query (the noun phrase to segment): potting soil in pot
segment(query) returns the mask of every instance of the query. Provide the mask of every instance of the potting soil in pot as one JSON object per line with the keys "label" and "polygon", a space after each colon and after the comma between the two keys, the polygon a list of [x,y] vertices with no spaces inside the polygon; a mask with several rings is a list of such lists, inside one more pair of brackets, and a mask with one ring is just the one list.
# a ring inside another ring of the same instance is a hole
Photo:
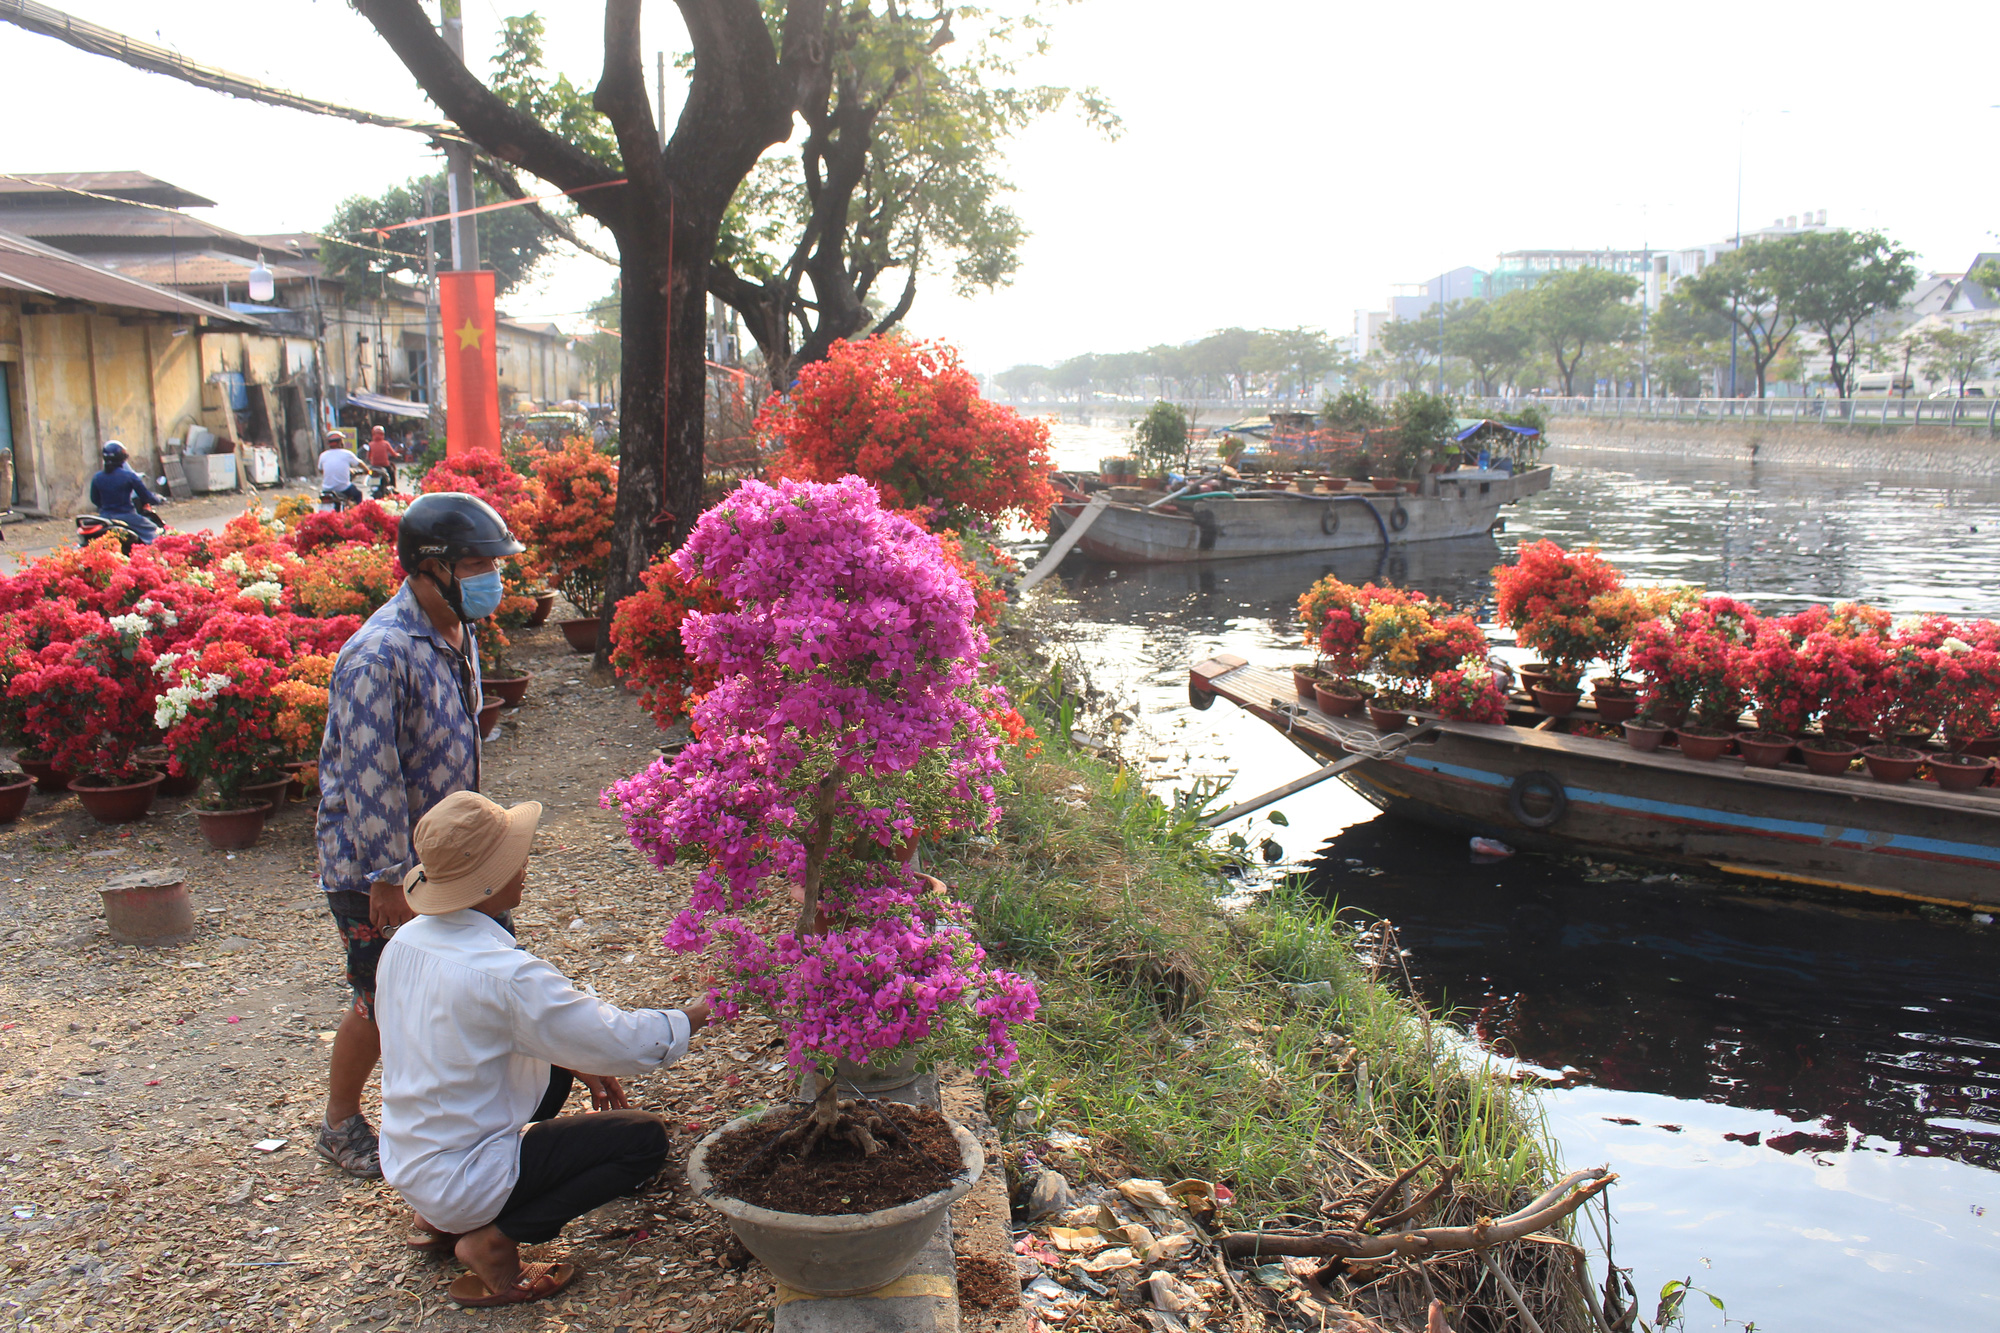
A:
{"label": "potting soil in pot", "polygon": [[845,1140],[823,1139],[803,1161],[788,1148],[765,1154],[739,1176],[739,1170],[776,1136],[810,1113],[804,1110],[777,1113],[723,1135],[708,1154],[706,1166],[719,1192],[754,1205],[780,1211],[816,1216],[868,1212],[898,1206],[945,1188],[962,1168],[959,1145],[946,1119],[932,1108],[878,1102],[911,1141],[907,1147],[887,1135],[875,1135],[883,1150],[871,1160]]}

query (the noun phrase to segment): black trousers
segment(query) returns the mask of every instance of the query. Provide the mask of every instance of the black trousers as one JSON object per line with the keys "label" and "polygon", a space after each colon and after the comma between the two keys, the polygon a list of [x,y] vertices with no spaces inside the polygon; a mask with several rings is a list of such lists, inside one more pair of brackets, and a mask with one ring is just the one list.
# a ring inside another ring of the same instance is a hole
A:
{"label": "black trousers", "polygon": [[629,1192],[658,1172],[665,1160],[669,1140],[664,1124],[653,1114],[637,1111],[609,1111],[569,1117],[556,1117],[571,1089],[572,1077],[567,1070],[553,1069],[549,1089],[521,1141],[520,1171],[517,1183],[493,1223],[507,1236],[523,1245],[552,1241],[569,1221]]}

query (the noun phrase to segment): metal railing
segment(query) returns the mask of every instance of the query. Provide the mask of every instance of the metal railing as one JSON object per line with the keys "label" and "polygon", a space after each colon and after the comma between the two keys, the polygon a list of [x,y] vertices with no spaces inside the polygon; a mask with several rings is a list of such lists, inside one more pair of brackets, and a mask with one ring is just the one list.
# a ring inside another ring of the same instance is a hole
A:
{"label": "metal railing", "polygon": [[1460,399],[1462,412],[1501,413],[1533,406],[1552,417],[1583,416],[1598,419],[1770,422],[1865,427],[1929,425],[1973,427],[1995,434],[2000,398],[1927,399],[1918,397],[1800,398],[1749,398],[1524,397]]}

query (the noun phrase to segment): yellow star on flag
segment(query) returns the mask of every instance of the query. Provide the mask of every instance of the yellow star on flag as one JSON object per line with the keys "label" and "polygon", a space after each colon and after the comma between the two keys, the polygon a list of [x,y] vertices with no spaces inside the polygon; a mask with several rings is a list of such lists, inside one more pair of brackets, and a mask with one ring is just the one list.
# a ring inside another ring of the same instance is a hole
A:
{"label": "yellow star on flag", "polygon": [[463,326],[456,331],[460,349],[482,347],[483,330],[468,319]]}

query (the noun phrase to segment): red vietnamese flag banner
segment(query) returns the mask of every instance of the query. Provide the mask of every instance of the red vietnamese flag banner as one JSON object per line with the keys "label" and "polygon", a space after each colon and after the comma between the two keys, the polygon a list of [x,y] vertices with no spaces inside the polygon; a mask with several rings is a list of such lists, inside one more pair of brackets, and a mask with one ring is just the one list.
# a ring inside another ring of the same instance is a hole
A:
{"label": "red vietnamese flag banner", "polygon": [[438,274],[442,357],[447,406],[447,457],[457,457],[476,450],[500,454],[501,436],[497,378],[497,330],[495,310],[495,275],[491,270],[449,271]]}

